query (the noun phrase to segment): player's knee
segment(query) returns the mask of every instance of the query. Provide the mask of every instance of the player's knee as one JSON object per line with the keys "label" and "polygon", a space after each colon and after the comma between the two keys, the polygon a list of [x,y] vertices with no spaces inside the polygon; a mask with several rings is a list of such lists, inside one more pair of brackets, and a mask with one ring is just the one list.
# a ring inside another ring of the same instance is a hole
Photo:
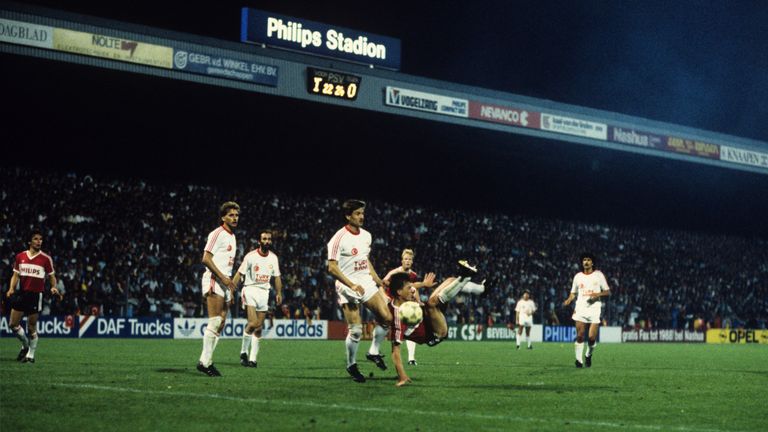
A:
{"label": "player's knee", "polygon": [[576,339],[577,343],[582,343],[584,342],[584,338],[583,335],[577,335]]}
{"label": "player's knee", "polygon": [[207,329],[212,332],[218,334],[221,332],[220,327],[222,327],[224,323],[224,321],[221,316],[217,316],[213,317],[210,317],[208,323]]}
{"label": "player's knee", "polygon": [[363,328],[362,324],[349,324],[348,327],[349,335],[350,339],[356,342],[359,342],[362,336],[363,330]]}
{"label": "player's knee", "polygon": [[590,337],[589,340],[589,345],[595,345],[596,341],[596,337]]}

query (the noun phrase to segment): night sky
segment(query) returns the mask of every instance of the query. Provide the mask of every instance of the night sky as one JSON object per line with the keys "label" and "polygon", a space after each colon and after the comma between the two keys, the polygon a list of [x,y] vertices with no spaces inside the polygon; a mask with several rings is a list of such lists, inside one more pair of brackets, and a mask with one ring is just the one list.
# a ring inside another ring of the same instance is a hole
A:
{"label": "night sky", "polygon": [[[86,172],[105,177],[149,178],[155,181],[253,187],[258,190],[345,197],[384,198],[412,204],[511,212],[609,223],[661,226],[768,236],[768,176],[545,140],[348,109],[184,82],[3,54],[0,58],[3,99],[0,110],[5,137],[1,167],[19,166],[39,171]],[[402,42],[402,72],[410,74],[610,111],[768,142],[768,6],[763,2],[615,2],[414,2],[369,4],[365,2],[212,1],[206,8],[180,1],[130,2],[28,1],[62,10],[234,41],[239,40],[239,8],[245,6],[399,38]],[[35,144],[36,153],[24,148]]]}

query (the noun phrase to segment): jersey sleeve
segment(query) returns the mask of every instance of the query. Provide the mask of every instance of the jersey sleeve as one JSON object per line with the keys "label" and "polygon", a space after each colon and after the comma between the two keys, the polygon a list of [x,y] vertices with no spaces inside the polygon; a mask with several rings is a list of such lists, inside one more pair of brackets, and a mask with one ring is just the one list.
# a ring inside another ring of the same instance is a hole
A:
{"label": "jersey sleeve", "polygon": [[572,287],[570,291],[571,294],[577,294],[578,290],[577,276],[574,276],[572,284]]}
{"label": "jersey sleeve", "polygon": [[213,253],[216,239],[218,236],[219,230],[214,230],[216,231],[213,231],[208,235],[205,248],[205,252]]}
{"label": "jersey sleeve", "polygon": [[46,259],[44,267],[45,272],[49,275],[53,275],[55,272],[52,259],[50,256],[46,256],[47,259]]}
{"label": "jersey sleeve", "polygon": [[521,303],[522,302],[518,301],[515,307],[515,312],[520,312],[521,310]]}
{"label": "jersey sleeve", "polygon": [[273,255],[274,257],[274,272],[273,276],[276,277],[280,277],[281,275],[280,269],[279,266],[279,261],[277,257],[278,256]]}
{"label": "jersey sleeve", "polygon": [[341,248],[341,240],[343,236],[343,231],[333,236],[327,245],[327,260],[333,260],[338,261],[340,256]]}
{"label": "jersey sleeve", "polygon": [[604,274],[601,272],[600,271],[601,287],[601,291],[609,291],[610,289],[608,285],[607,281]]}
{"label": "jersey sleeve", "polygon": [[20,258],[20,254],[17,254],[14,260],[13,269],[14,272],[16,273],[20,273],[19,268]]}
{"label": "jersey sleeve", "polygon": [[238,273],[239,273],[245,276],[248,268],[249,267],[248,260],[248,256],[246,256],[243,260],[239,268],[238,269]]}

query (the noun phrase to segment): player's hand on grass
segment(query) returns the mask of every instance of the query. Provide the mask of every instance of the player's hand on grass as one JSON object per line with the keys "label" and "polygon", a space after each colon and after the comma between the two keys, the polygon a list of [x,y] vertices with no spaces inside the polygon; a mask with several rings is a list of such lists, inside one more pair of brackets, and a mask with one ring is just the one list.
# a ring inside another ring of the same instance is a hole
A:
{"label": "player's hand on grass", "polygon": [[398,382],[396,383],[396,387],[401,387],[407,384],[412,383],[412,380],[408,377],[406,376],[402,378],[398,378]]}

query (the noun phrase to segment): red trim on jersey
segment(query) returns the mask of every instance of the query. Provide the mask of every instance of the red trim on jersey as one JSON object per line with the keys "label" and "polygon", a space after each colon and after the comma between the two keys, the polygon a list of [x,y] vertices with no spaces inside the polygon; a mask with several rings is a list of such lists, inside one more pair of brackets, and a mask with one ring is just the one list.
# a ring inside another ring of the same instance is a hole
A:
{"label": "red trim on jersey", "polygon": [[230,234],[234,233],[228,228],[226,224],[222,224],[221,228],[222,228],[228,232]]}
{"label": "red trim on jersey", "polygon": [[346,233],[347,232],[341,231],[336,235],[336,239],[331,249],[331,257],[328,258],[331,259],[337,259],[338,254],[338,250],[340,243],[341,240]]}
{"label": "red trim on jersey", "polygon": [[356,233],[350,229],[350,225],[348,224],[344,226],[347,230],[348,231],[354,235],[359,235],[361,231],[360,232],[360,228],[358,228],[358,232]]}
{"label": "red trim on jersey", "polygon": [[265,253],[267,254],[262,254],[262,252],[260,248],[256,249],[257,252],[260,256],[265,257],[269,256],[269,252]]}
{"label": "red trim on jersey", "polygon": [[213,245],[215,245],[218,235],[220,234],[223,227],[220,227],[215,230],[214,231],[214,235],[208,243],[205,248],[205,251],[210,252],[212,252]]}

